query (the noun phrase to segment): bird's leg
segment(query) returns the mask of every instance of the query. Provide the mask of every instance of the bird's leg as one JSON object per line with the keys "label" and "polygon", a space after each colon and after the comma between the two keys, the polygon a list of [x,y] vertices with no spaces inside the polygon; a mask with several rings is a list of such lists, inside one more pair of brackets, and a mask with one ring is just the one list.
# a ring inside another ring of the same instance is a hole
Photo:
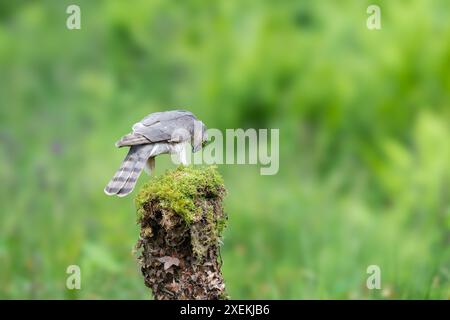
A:
{"label": "bird's leg", "polygon": [[145,166],[145,170],[148,175],[151,175],[151,172],[154,171],[155,167],[155,157],[149,157]]}
{"label": "bird's leg", "polygon": [[188,165],[187,156],[187,143],[182,143],[181,149],[179,153],[179,158],[182,165],[186,166]]}

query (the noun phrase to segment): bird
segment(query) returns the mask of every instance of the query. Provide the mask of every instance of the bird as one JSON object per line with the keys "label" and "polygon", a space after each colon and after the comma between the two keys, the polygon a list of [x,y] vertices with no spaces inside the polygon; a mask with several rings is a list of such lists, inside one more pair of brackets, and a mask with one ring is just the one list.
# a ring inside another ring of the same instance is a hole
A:
{"label": "bird", "polygon": [[104,192],[108,195],[115,195],[121,197],[125,196],[132,192],[143,169],[150,175],[155,167],[155,157],[161,154],[176,154],[183,165],[187,165],[186,153],[187,143],[190,143],[192,147],[192,152],[196,152],[202,148],[208,140],[207,129],[204,123],[198,119],[194,114],[186,110],[170,110],[172,111],[155,112],[148,115],[132,126],[132,132],[123,136],[115,145],[119,148],[126,147],[130,148],[126,156],[117,171],[104,189]]}

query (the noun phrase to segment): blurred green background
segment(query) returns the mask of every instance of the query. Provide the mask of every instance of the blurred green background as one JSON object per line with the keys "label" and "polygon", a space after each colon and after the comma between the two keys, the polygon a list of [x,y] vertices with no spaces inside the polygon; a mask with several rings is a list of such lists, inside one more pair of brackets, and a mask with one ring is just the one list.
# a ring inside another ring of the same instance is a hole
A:
{"label": "blurred green background", "polygon": [[[229,192],[225,203],[230,220],[223,244],[223,272],[231,298],[304,299],[367,299],[450,298],[450,3],[446,0],[377,1],[197,1],[80,1],[19,1],[0,0],[0,175],[2,183],[0,195],[0,298],[150,299],[131,249],[139,236],[132,196],[120,199],[104,196],[103,189],[127,151],[114,148],[114,142],[129,130],[132,124],[151,112],[179,108],[190,109],[211,128],[280,128],[280,172],[273,176],[260,176],[258,166],[219,165]],[[82,290],[66,290],[66,267],[72,263],[81,266]],[[382,16],[382,30],[372,32],[366,28],[368,4],[379,4]],[[381,267],[382,290],[366,289],[367,267],[373,263]],[[78,4],[81,8],[81,30],[66,29],[67,5]],[[174,166],[167,155],[157,159],[157,175]],[[138,187],[149,177],[142,175]]]}

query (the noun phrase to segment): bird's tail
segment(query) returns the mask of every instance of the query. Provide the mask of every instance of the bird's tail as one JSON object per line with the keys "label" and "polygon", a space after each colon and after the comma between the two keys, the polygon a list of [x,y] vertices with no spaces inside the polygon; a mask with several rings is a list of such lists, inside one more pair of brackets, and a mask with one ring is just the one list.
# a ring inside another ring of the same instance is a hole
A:
{"label": "bird's tail", "polygon": [[115,195],[122,197],[132,192],[139,177],[146,163],[148,158],[152,153],[154,146],[150,144],[145,145],[131,146],[129,151],[118,170],[103,191],[108,195]]}

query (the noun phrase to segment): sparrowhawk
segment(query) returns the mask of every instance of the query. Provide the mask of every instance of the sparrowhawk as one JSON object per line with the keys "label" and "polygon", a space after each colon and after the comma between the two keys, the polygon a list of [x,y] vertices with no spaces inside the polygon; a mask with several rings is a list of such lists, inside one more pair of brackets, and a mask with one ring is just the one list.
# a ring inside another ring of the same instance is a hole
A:
{"label": "sparrowhawk", "polygon": [[132,132],[122,137],[116,144],[117,148],[129,146],[129,151],[119,168],[104,190],[107,195],[115,195],[122,197],[132,192],[139,176],[144,168],[149,175],[154,168],[156,156],[162,154],[177,154],[181,162],[185,165],[187,164],[186,153],[186,143],[191,142],[193,152],[198,151],[207,140],[206,127],[203,122],[197,119],[191,112],[183,110],[173,110],[175,111],[157,112],[150,114],[139,122],[133,125]]}

